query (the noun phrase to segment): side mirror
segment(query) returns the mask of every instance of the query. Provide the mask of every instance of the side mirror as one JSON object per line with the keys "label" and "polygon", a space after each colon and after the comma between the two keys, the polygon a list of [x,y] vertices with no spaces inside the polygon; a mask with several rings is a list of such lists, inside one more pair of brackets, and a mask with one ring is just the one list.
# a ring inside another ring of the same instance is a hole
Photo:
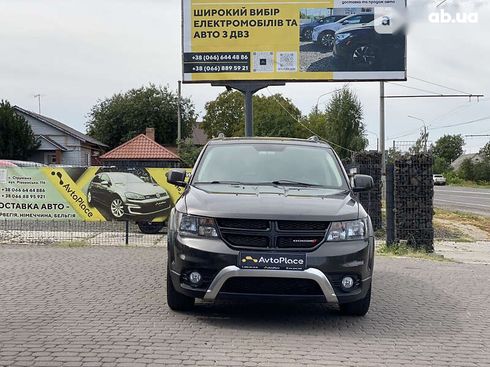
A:
{"label": "side mirror", "polygon": [[185,181],[186,177],[186,171],[182,169],[174,169],[172,170],[171,170],[166,173],[167,181],[169,183],[174,185],[184,187],[188,185]]}
{"label": "side mirror", "polygon": [[367,191],[371,190],[374,186],[374,181],[372,177],[368,175],[357,174],[353,176],[353,186],[352,188],[354,192],[360,192]]}

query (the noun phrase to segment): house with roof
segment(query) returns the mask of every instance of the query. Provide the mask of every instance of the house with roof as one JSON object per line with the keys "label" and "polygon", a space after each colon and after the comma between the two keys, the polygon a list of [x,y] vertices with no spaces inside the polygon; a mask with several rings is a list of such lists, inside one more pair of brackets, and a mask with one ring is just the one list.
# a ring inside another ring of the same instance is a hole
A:
{"label": "house with roof", "polygon": [[37,151],[28,159],[31,161],[46,164],[60,164],[64,165],[91,166],[108,146],[97,140],[72,128],[61,122],[43,115],[14,106],[15,112],[26,119],[30,126],[34,134],[39,140],[41,144]]}
{"label": "house with roof", "polygon": [[155,128],[146,128],[146,134],[141,134],[128,141],[108,152],[100,156],[101,163],[106,166],[133,167],[163,167],[165,168],[180,167],[181,162],[179,156],[173,152],[159,144],[155,140]]}
{"label": "house with roof", "polygon": [[478,153],[470,153],[468,154],[463,154],[451,163],[451,167],[455,170],[458,171],[461,166],[463,162],[467,159],[471,160],[472,163],[479,163],[483,161],[483,157]]}

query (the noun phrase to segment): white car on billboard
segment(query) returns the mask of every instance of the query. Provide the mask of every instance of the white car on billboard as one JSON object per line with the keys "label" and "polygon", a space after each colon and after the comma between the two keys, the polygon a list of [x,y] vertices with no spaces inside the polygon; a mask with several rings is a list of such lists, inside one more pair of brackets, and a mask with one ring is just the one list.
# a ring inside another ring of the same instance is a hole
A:
{"label": "white car on billboard", "polygon": [[343,27],[355,25],[370,23],[374,20],[374,13],[360,13],[347,16],[333,23],[324,24],[319,26],[315,27],[312,34],[312,41],[313,41],[326,48],[329,50],[333,49],[335,38],[335,32],[343,28]]}

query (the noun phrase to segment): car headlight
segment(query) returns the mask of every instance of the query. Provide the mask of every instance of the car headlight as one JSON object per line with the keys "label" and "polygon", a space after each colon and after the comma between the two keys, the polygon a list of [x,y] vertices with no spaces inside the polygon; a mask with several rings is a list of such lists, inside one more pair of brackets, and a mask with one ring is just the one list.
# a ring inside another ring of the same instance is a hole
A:
{"label": "car headlight", "polygon": [[340,33],[335,36],[337,41],[342,41],[349,37],[350,37],[351,34],[347,32],[343,33]]}
{"label": "car headlight", "polygon": [[127,193],[125,193],[125,195],[127,199],[138,200],[144,200],[145,196],[137,193],[129,192]]}
{"label": "car headlight", "polygon": [[337,241],[358,240],[367,238],[367,227],[365,218],[364,219],[349,221],[337,222],[332,222],[329,229],[327,237],[327,241]]}
{"label": "car headlight", "polygon": [[216,226],[214,219],[189,215],[185,214],[180,214],[180,222],[178,225],[178,231],[181,237],[193,237],[197,236],[202,237],[218,237]]}

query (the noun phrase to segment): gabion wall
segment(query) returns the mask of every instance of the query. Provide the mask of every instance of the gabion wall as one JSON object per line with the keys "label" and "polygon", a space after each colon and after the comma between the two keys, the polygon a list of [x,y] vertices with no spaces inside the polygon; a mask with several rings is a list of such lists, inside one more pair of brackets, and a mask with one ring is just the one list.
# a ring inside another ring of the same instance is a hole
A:
{"label": "gabion wall", "polygon": [[364,174],[372,176],[374,183],[374,188],[369,191],[359,193],[359,199],[361,203],[370,216],[371,218],[374,230],[382,229],[382,216],[381,212],[382,202],[382,191],[381,168],[381,153],[376,151],[363,151],[355,154],[353,159],[354,163],[350,166],[356,167],[359,174]]}
{"label": "gabion wall", "polygon": [[433,160],[431,154],[421,153],[419,154],[402,156],[400,159],[395,160],[394,167],[394,197],[395,219],[395,238],[396,242],[403,240],[408,241],[408,245],[415,248],[433,252],[433,246],[434,233],[433,224],[433,196],[434,192],[433,185]]}

